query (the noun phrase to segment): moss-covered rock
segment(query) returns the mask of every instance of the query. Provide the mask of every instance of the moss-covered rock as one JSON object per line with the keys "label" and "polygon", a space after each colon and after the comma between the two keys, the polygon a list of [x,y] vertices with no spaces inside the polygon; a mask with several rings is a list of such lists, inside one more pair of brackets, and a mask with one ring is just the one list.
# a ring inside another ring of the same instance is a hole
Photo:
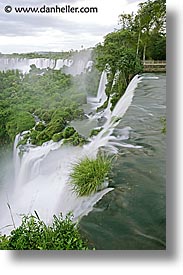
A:
{"label": "moss-covered rock", "polygon": [[90,137],[95,136],[103,129],[101,126],[100,128],[96,128],[91,130],[89,137],[90,135]]}
{"label": "moss-covered rock", "polygon": [[[33,144],[40,146],[41,145],[45,142],[49,141],[50,139],[51,138],[47,135],[46,130],[42,130],[44,131],[38,132],[38,133],[35,140]],[[32,140],[31,141],[32,143]]]}
{"label": "moss-covered rock", "polygon": [[81,146],[87,143],[87,142],[86,138],[82,136],[77,132],[75,132],[72,136],[66,139],[65,138],[63,143],[66,144],[70,144],[74,146]]}
{"label": "moss-covered rock", "polygon": [[52,136],[52,140],[55,142],[57,142],[61,140],[62,138],[63,140],[63,133],[61,132],[62,133],[57,133]]}
{"label": "moss-covered rock", "polygon": [[67,139],[68,138],[72,136],[72,134],[73,136],[76,131],[74,128],[75,127],[69,126],[65,128],[63,132],[63,138]]}
{"label": "moss-covered rock", "polygon": [[24,138],[20,138],[22,139],[18,142],[17,147],[20,145],[26,145],[28,141],[28,140],[30,137],[30,132],[26,133],[23,137]]}
{"label": "moss-covered rock", "polygon": [[45,130],[44,130],[46,134],[50,139],[51,141],[52,136],[56,133],[58,133],[62,131],[62,129],[63,131],[67,123],[66,122],[63,118],[58,118],[60,119],[53,120],[49,123]]}
{"label": "moss-covered rock", "polygon": [[37,131],[43,131],[46,127],[42,122],[38,122],[40,123],[36,124],[35,129]]}

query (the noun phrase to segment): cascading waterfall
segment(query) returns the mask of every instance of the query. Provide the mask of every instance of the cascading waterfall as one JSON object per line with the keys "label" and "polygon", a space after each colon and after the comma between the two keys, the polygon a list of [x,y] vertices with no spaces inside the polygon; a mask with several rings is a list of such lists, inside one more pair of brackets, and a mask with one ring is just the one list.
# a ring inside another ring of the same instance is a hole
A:
{"label": "cascading waterfall", "polygon": [[94,105],[93,108],[94,109],[96,109],[96,107],[102,106],[105,101],[107,100],[107,96],[105,92],[105,87],[107,83],[107,75],[106,71],[103,71],[101,75],[101,76],[98,89],[97,96],[98,97],[91,97],[89,98],[89,102]]}
{"label": "cascading waterfall", "polygon": [[98,103],[99,101],[101,105],[106,101],[107,97],[104,91],[105,91],[105,86],[107,83],[107,75],[105,71],[103,71],[101,77],[100,81],[99,86],[97,97]]}
{"label": "cascading waterfall", "polygon": [[[21,214],[29,214],[36,210],[41,218],[46,222],[51,222],[53,214],[58,215],[61,211],[64,216],[72,210],[75,220],[87,214],[92,210],[94,205],[107,193],[114,189],[107,187],[109,183],[105,183],[105,188],[98,192],[89,196],[79,197],[73,192],[71,184],[69,184],[69,176],[73,165],[84,157],[95,158],[98,152],[99,148],[105,148],[105,150],[113,154],[118,152],[117,146],[123,146],[134,147],[130,145],[121,144],[121,140],[128,138],[129,128],[122,129],[120,137],[114,137],[113,132],[130,105],[134,94],[134,91],[141,79],[137,74],[130,83],[124,95],[118,102],[112,112],[108,109],[106,114],[107,118],[102,131],[90,141],[90,143],[81,147],[75,147],[67,145],[63,145],[62,142],[55,143],[52,141],[46,143],[38,147],[34,147],[30,145],[26,145],[26,149],[20,161],[18,142],[21,135],[17,135],[14,146],[15,174],[16,179],[14,182],[14,192],[9,191],[8,196],[8,203],[10,204],[15,223],[17,227],[21,222]],[[11,216],[8,207],[6,207],[7,197],[6,194],[1,201],[0,210],[0,216],[3,217],[0,221],[0,231],[8,233],[12,230],[12,226],[8,227],[5,226],[12,223]],[[104,72],[101,77],[101,81],[99,86],[100,90],[97,99],[104,99],[106,76]]]}
{"label": "cascading waterfall", "polygon": [[13,152],[13,158],[14,166],[14,170],[15,180],[17,177],[19,172],[20,166],[20,162],[19,149],[17,149],[17,146],[20,138],[20,134],[18,134],[15,138]]}
{"label": "cascading waterfall", "polygon": [[124,138],[124,136],[118,137],[114,137],[116,136],[112,135],[115,128],[119,123],[122,117],[123,117],[131,103],[133,98],[134,92],[138,84],[141,80],[142,78],[137,75],[131,80],[131,81],[128,86],[125,93],[117,103],[115,107],[111,113],[110,109],[109,111],[110,101],[107,108],[108,109],[107,116],[107,120],[103,126],[103,129],[99,133],[87,147],[86,150],[88,150],[88,154],[90,154],[90,157],[95,157],[98,151],[99,147],[105,147],[109,152],[113,153],[117,153],[117,146],[136,148],[142,148],[139,146],[134,146],[129,144],[127,145],[121,143],[121,140],[125,139]]}
{"label": "cascading waterfall", "polygon": [[75,63],[73,59],[56,59],[58,60],[47,58],[35,58],[31,59],[25,58],[17,58],[19,57],[13,58],[8,58],[2,57],[4,58],[0,58],[0,70],[5,70],[17,69],[23,72],[24,73],[28,73],[30,70],[30,66],[33,65],[40,69],[44,69],[51,68],[49,69],[59,70],[65,67],[65,72],[74,75],[80,74],[88,70],[92,71],[91,70],[93,62],[92,61],[87,59],[85,60],[78,60],[80,61],[76,62]]}
{"label": "cascading waterfall", "polygon": [[[102,106],[107,99],[107,96],[105,92],[105,88],[107,83],[107,75],[106,71],[103,71],[101,75],[101,76],[98,88],[97,95],[96,97],[90,97],[88,98],[88,102],[89,102],[93,111],[96,111],[98,107]],[[108,115],[107,115],[110,111],[111,104],[110,103],[110,99],[107,108],[99,112],[96,112],[95,115],[90,115],[87,117],[91,120],[95,120],[98,119],[102,117],[108,117]]]}

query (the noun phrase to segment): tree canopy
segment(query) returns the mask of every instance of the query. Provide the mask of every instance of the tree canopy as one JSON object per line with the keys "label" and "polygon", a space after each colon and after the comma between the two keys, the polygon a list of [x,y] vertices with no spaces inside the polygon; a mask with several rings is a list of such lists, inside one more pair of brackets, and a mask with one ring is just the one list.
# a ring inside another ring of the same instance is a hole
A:
{"label": "tree canopy", "polygon": [[143,66],[141,60],[150,59],[158,60],[158,59],[162,60],[166,59],[166,0],[149,0],[146,2],[140,3],[137,13],[125,14],[124,13],[119,16],[119,26],[120,28],[106,35],[102,44],[101,43],[97,45],[96,50],[97,68],[101,71],[105,69],[108,74],[108,83],[106,89],[107,96],[113,95],[112,101],[113,107],[124,92],[129,82],[134,75],[142,71]]}

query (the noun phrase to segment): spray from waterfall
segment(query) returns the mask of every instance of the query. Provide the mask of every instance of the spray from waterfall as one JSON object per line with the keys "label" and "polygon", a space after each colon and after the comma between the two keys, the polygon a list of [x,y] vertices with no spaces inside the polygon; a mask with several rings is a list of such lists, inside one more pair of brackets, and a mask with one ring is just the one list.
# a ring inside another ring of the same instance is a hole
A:
{"label": "spray from waterfall", "polygon": [[0,60],[0,70],[6,71],[9,70],[19,70],[24,74],[28,73],[31,69],[31,65],[35,65],[37,68],[41,69],[45,69],[49,68],[55,70],[60,70],[62,69],[66,74],[70,74],[74,76],[83,73],[87,71],[91,71],[93,65],[93,61],[91,59],[91,50],[87,49],[89,50],[73,53],[73,55],[69,58],[62,59],[42,58],[43,57],[38,58],[34,58],[10,57],[1,57]]}
{"label": "spray from waterfall", "polygon": [[132,101],[134,94],[134,92],[138,84],[141,80],[142,78],[137,75],[131,80],[131,81],[128,86],[125,93],[117,103],[115,107],[112,112],[111,112],[109,108],[110,106],[110,101],[109,101],[107,109],[108,109],[107,116],[107,120],[103,126],[103,129],[98,134],[86,148],[91,157],[96,157],[99,147],[105,147],[109,152],[114,153],[114,154],[118,152],[117,146],[123,147],[140,148],[142,148],[139,146],[127,145],[120,143],[123,139],[123,134],[122,137],[115,137],[113,134],[114,129],[115,129],[126,112]]}
{"label": "spray from waterfall", "polygon": [[[125,93],[116,105],[112,113],[109,108],[106,117],[106,121],[101,132],[90,141],[90,143],[82,147],[75,147],[67,145],[63,145],[62,142],[56,143],[52,141],[45,143],[41,146],[35,147],[27,145],[26,150],[20,160],[19,148],[17,144],[20,136],[18,135],[15,140],[14,150],[15,172],[15,179],[12,184],[13,194],[11,191],[8,195],[9,205],[11,205],[12,214],[14,218],[15,225],[18,226],[21,222],[21,214],[29,214],[36,210],[41,218],[47,223],[51,222],[53,215],[62,212],[63,216],[69,212],[73,212],[74,218],[76,220],[87,214],[92,210],[94,205],[106,194],[114,189],[107,187],[100,191],[89,196],[79,197],[74,193],[70,184],[68,184],[73,165],[84,157],[95,158],[100,148],[102,148],[111,153],[116,155],[119,146],[125,146],[132,147],[132,145],[120,144],[126,135],[127,129],[123,130],[121,137],[114,137],[113,132],[130,105],[134,94],[135,89],[141,80],[140,76],[135,76],[129,85]],[[6,196],[0,201],[0,228],[4,228],[4,232],[8,233],[13,227],[4,227],[8,224],[12,224],[11,218],[8,212]],[[101,77],[100,89],[100,99],[104,98],[105,88],[104,84],[106,81],[104,72]]]}

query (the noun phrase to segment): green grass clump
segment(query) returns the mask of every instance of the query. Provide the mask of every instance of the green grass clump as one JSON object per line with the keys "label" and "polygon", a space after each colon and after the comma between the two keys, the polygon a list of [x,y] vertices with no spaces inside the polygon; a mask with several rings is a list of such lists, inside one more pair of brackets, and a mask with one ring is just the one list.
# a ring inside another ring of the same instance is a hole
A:
{"label": "green grass clump", "polygon": [[79,196],[88,196],[91,194],[96,192],[102,188],[102,185],[108,177],[111,165],[111,161],[107,158],[103,156],[97,156],[97,158],[95,159],[90,159],[87,157],[85,158],[75,165],[74,164],[73,170],[70,175],[71,181],[70,181],[73,185],[73,189],[77,194]]}
{"label": "green grass clump", "polygon": [[163,126],[163,128],[161,130],[162,133],[165,134],[166,134],[167,130],[167,126],[166,123],[167,125],[166,121],[166,117],[161,117],[160,120]]}
{"label": "green grass clump", "polygon": [[10,236],[0,236],[0,250],[87,250],[88,248],[85,241],[80,235],[78,227],[72,222],[70,213],[63,220],[62,215],[58,216],[54,216],[52,225],[46,225],[43,221],[42,222],[35,211],[36,216],[32,215],[28,216],[24,216],[22,219],[22,224],[17,228],[11,232]]}

